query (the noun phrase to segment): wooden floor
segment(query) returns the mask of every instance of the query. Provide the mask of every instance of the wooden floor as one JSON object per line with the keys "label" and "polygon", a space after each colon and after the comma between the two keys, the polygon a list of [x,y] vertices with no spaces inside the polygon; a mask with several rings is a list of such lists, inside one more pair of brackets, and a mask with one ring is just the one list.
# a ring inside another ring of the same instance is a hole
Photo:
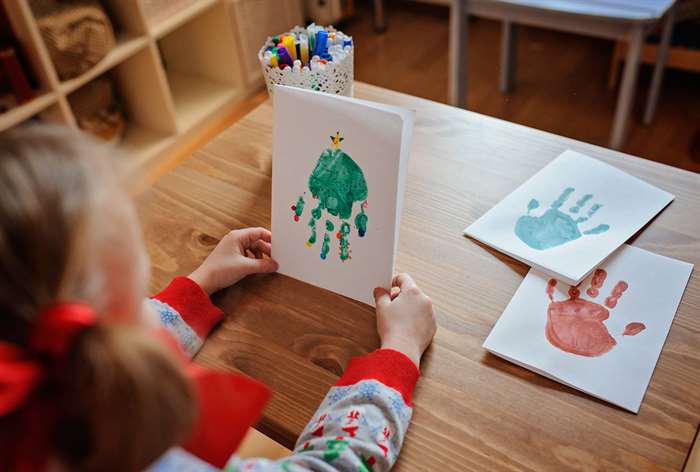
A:
{"label": "wooden floor", "polygon": [[[607,89],[607,80],[613,45],[611,41],[527,27],[521,29],[518,56],[517,86],[511,95],[502,95],[498,88],[500,37],[500,22],[476,18],[470,23],[469,62],[470,77],[468,103],[469,109],[495,117],[607,147],[618,90]],[[357,17],[339,26],[354,38],[356,44],[355,79],[441,102],[447,101],[447,71],[448,7],[415,4],[402,0],[386,0],[388,31],[384,36],[375,34],[371,24],[372,12],[368,2],[357,1]],[[641,117],[651,75],[651,67],[642,66],[625,152],[700,173],[700,75],[681,71],[667,71],[655,120],[652,126],[642,126]]]}

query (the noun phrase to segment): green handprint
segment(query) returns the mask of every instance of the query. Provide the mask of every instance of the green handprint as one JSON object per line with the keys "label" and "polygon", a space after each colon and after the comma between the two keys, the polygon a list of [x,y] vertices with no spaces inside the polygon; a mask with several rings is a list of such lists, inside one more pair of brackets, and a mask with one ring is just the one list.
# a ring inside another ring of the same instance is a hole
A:
{"label": "green handprint", "polygon": [[[347,220],[351,219],[354,202],[361,202],[359,206],[359,212],[355,215],[354,224],[359,237],[364,237],[367,231],[368,217],[366,213],[368,189],[362,170],[352,158],[340,149],[340,144],[343,140],[338,131],[335,136],[331,136],[332,147],[324,150],[321,154],[309,178],[308,188],[312,196],[317,202],[316,206],[311,210],[311,217],[308,222],[311,232],[306,244],[309,248],[316,244],[317,238],[317,221],[321,219],[324,210],[330,215],[340,219],[340,226],[336,236],[339,241],[339,257],[343,262],[351,258],[349,236],[351,232],[351,227]],[[330,249],[331,238],[328,233],[334,231],[336,225],[328,218],[325,223],[325,231],[322,241],[320,257],[325,260]],[[298,222],[303,213],[306,203],[303,193],[291,207],[294,220]]]}

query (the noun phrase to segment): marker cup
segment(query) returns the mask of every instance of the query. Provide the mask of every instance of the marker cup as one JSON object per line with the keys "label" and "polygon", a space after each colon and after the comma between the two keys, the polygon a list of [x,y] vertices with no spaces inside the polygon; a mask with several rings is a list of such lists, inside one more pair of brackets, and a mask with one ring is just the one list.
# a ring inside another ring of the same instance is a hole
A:
{"label": "marker cup", "polygon": [[[312,62],[302,63],[300,67],[293,67],[294,59],[289,57],[289,67],[280,68],[275,66],[274,54],[270,55],[265,54],[271,46],[277,45],[273,41],[273,37],[268,38],[266,44],[259,50],[258,57],[269,94],[273,96],[273,88],[275,84],[283,85],[348,96],[352,96],[354,69],[354,46],[353,42],[344,47],[342,43],[334,47],[329,47],[327,42],[328,34],[320,34],[325,51],[322,59],[328,62],[324,64]],[[314,34],[309,34],[307,28],[301,28],[297,26],[289,32],[275,36],[278,38],[290,36],[299,38],[303,35],[309,39]],[[287,59],[283,52],[279,59],[280,66]],[[311,56],[312,48],[309,43],[308,50],[301,54]]]}

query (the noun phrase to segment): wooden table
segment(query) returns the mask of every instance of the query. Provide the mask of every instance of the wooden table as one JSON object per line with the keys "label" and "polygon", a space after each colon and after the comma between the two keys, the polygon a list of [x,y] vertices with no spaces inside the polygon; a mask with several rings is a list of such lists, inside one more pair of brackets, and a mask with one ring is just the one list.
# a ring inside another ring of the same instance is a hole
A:
{"label": "wooden table", "polygon": [[[396,270],[410,272],[435,302],[440,329],[422,364],[423,375],[415,394],[415,414],[396,470],[528,470],[682,468],[700,420],[700,279],[697,269],[691,278],[639,415],[633,415],[490,355],[480,346],[527,272],[527,266],[461,236],[464,228],[565,149],[577,150],[610,163],[676,195],[677,199],[632,241],[636,246],[700,265],[700,175],[454,108],[363,84],[355,84],[356,97],[417,109],[417,113]],[[289,447],[352,356],[368,352],[378,347],[372,308],[280,275],[253,277],[218,295],[214,300],[228,315],[204,346],[196,361],[215,367],[240,371],[267,382],[276,392],[259,425],[260,430]],[[191,272],[230,228],[270,224],[272,108],[269,102],[260,106],[162,179],[137,201],[153,266],[152,290],[162,288],[172,276]]]}
{"label": "wooden table", "polygon": [[467,79],[466,65],[468,29],[467,15],[475,15],[500,20],[503,25],[501,45],[500,89],[505,93],[512,89],[515,77],[517,29],[518,24],[540,27],[628,42],[625,66],[612,128],[610,146],[615,149],[621,149],[624,143],[628,119],[634,99],[640,55],[644,39],[660,22],[665,15],[664,27],[644,117],[645,124],[650,124],[655,110],[673,28],[673,6],[676,0],[556,0],[452,0],[450,18],[450,65],[449,82],[450,104],[466,107]]}

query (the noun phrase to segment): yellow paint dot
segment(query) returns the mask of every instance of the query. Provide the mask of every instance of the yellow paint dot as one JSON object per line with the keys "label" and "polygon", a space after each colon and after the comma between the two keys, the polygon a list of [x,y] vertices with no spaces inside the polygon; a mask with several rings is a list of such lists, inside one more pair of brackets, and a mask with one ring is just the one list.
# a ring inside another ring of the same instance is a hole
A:
{"label": "yellow paint dot", "polygon": [[308,241],[305,243],[306,247],[310,248],[314,245],[309,241]]}

